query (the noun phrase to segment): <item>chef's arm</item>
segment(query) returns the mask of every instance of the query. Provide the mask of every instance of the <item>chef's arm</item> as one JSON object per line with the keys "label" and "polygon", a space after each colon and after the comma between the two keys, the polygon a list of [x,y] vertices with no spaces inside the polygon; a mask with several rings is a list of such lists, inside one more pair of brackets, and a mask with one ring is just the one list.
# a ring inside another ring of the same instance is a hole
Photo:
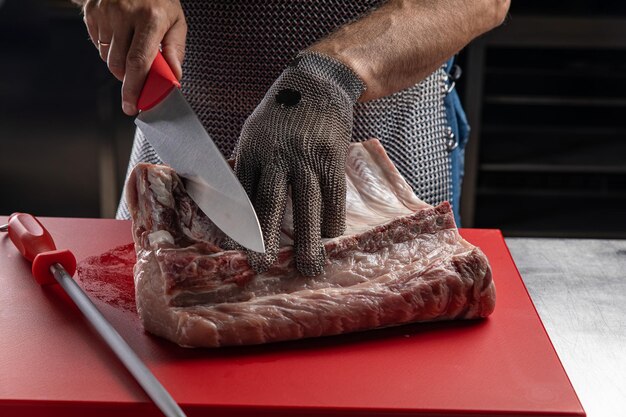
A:
{"label": "chef's arm", "polygon": [[366,84],[367,88],[358,101],[366,101],[386,96],[416,84],[431,73],[476,37],[496,27],[502,23],[508,11],[511,0],[390,0],[368,15],[350,24],[344,26],[326,38],[313,45],[308,49],[334,57],[353,69]]}

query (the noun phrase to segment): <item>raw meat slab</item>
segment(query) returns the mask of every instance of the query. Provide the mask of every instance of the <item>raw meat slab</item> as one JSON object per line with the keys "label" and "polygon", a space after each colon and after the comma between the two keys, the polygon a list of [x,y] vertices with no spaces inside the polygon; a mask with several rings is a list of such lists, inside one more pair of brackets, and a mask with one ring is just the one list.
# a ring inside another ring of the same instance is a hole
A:
{"label": "raw meat slab", "polygon": [[147,330],[184,346],[210,347],[254,344],[340,334],[415,322],[483,318],[492,313],[495,303],[495,290],[488,261],[480,249],[468,243],[458,234],[450,205],[446,202],[434,208],[418,199],[393,165],[377,139],[350,145],[346,166],[347,196],[346,221],[347,225],[345,235],[324,241],[327,257],[323,273],[316,277],[301,276],[295,268],[292,252],[292,221],[289,209],[282,227],[282,246],[276,263],[264,274],[255,274],[248,264],[245,252],[220,249],[224,236],[197,207],[186,193],[181,178],[168,166],[140,164],[133,171],[127,185],[127,197],[132,216],[137,255],[135,271],[136,296],[138,311]]}

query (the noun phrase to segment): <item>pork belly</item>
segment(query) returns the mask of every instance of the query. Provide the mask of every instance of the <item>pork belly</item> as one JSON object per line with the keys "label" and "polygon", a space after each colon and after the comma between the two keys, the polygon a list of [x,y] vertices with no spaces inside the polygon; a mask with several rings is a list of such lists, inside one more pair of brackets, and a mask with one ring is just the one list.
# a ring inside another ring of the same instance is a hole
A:
{"label": "pork belly", "polygon": [[323,274],[307,278],[297,272],[293,255],[291,202],[288,203],[281,231],[281,248],[276,262],[266,273],[256,274],[249,265],[244,251],[222,249],[225,236],[202,212],[185,192],[184,181],[168,166],[141,164],[134,169],[127,185],[127,197],[133,220],[133,235],[137,257],[134,273],[137,309],[145,329],[183,346],[199,346],[210,347],[255,344],[339,334],[415,322],[481,318],[490,315],[495,306],[495,289],[488,261],[482,251],[459,236],[450,205],[446,202],[435,208],[418,199],[389,159],[378,140],[351,144],[346,168],[347,188],[346,230],[343,236],[324,240],[327,258]]}

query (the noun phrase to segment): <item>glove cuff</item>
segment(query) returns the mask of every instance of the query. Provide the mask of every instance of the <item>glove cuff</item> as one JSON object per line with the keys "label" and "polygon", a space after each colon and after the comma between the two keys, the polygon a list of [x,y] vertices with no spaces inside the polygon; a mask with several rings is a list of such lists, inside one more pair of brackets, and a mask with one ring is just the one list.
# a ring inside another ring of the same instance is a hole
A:
{"label": "glove cuff", "polygon": [[332,82],[341,87],[346,93],[354,104],[357,100],[366,89],[366,85],[354,71],[342,62],[322,53],[310,51],[303,51],[297,55],[295,59],[290,64],[290,66],[309,73],[313,75]]}

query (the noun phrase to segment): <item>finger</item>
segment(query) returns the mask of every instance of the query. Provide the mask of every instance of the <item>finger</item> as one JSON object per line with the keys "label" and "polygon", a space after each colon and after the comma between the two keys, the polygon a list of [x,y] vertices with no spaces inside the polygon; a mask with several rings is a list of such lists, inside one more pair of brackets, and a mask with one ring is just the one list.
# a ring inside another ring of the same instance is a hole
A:
{"label": "finger", "polygon": [[322,198],[322,220],[321,233],[322,237],[329,238],[340,236],[344,233],[346,225],[346,187],[345,164],[345,158],[339,158],[339,160],[335,160],[336,164],[329,167],[320,174],[321,181],[320,182]]}
{"label": "finger", "polygon": [[276,260],[279,248],[280,238],[280,229],[287,199],[287,195],[288,185],[286,172],[279,169],[272,168],[264,171],[259,182],[256,193],[256,198],[254,204],[263,234],[266,252],[263,254],[256,252],[248,251],[248,259],[251,266],[257,273],[261,273],[267,270]]}
{"label": "finger", "polygon": [[118,80],[122,81],[124,78],[126,64],[126,60],[132,39],[132,29],[125,25],[115,27],[113,37],[111,41],[107,58],[107,64],[110,71]]}
{"label": "finger", "polygon": [[113,36],[113,32],[111,28],[108,24],[104,22],[100,22],[98,26],[98,36],[97,43],[100,54],[101,59],[106,62],[107,62],[109,51],[111,44]]}
{"label": "finger", "polygon": [[322,273],[325,263],[325,252],[321,240],[321,207],[322,203],[319,180],[310,170],[306,169],[297,173],[292,183],[294,239],[296,262],[297,269],[305,276],[314,276]]}
{"label": "finger", "polygon": [[172,69],[176,78],[180,80],[182,77],[182,63],[184,58],[187,29],[186,21],[181,13],[181,16],[168,31],[161,42],[163,55],[166,60]]}
{"label": "finger", "polygon": [[[256,190],[257,185],[260,174],[260,167],[254,158],[246,158],[244,154],[236,152],[237,156],[235,162],[234,171],[239,180],[251,201],[254,201],[254,190]],[[222,244],[222,248],[230,250],[244,250],[244,248],[229,237],[228,236]],[[245,138],[239,142],[245,141]]]}
{"label": "finger", "polygon": [[149,22],[141,27],[137,27],[135,32],[126,58],[125,69],[125,73],[122,88],[122,107],[124,112],[128,115],[135,115],[137,112],[137,102],[152,63],[156,56],[164,31],[160,29],[155,22]]}
{"label": "finger", "polygon": [[260,166],[254,157],[249,157],[242,153],[238,153],[235,162],[234,171],[239,180],[251,201],[255,201],[255,193],[261,172]]}
{"label": "finger", "polygon": [[95,6],[97,2],[91,1],[87,1],[83,8],[83,20],[87,28],[90,39],[96,48],[98,48],[97,39],[98,41],[98,33],[99,33],[96,15],[97,11]]}

